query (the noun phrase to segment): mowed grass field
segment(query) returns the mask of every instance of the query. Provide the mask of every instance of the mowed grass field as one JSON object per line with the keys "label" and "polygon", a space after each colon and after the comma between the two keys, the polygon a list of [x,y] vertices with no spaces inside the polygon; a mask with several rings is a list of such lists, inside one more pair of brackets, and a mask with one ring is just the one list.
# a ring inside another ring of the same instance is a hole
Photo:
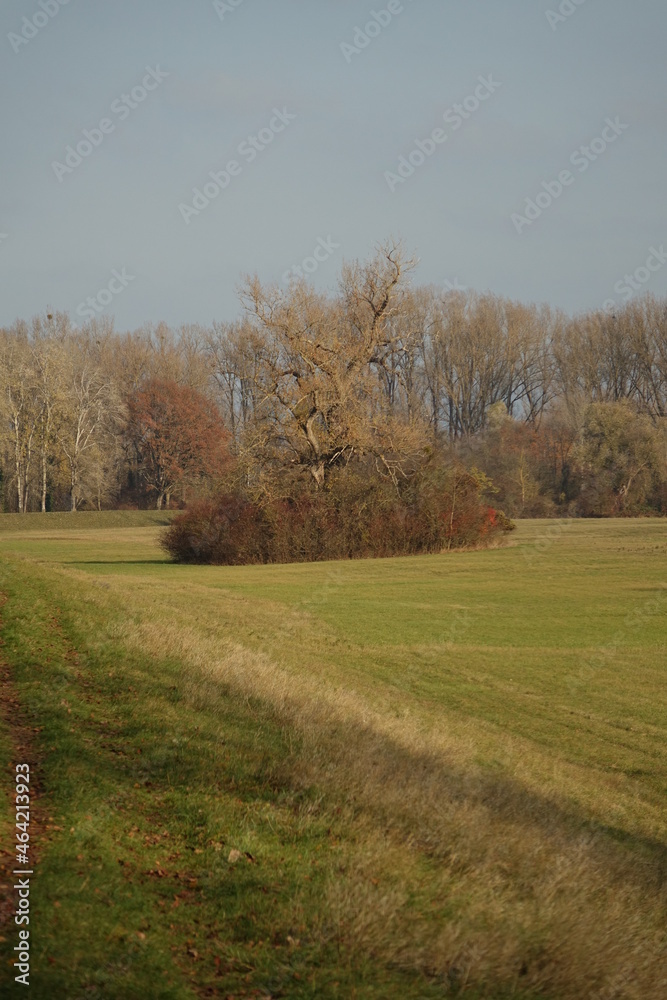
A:
{"label": "mowed grass field", "polygon": [[[5,711],[1,723],[4,859],[11,866],[14,764],[27,758],[38,787],[31,815],[35,865],[31,897],[31,995],[37,998],[128,1000],[135,998],[258,997],[425,1000],[443,997],[575,1000],[656,1000],[667,996],[667,758],[667,523],[663,521],[522,521],[505,546],[492,550],[403,559],[265,567],[187,567],[170,564],[157,543],[163,527],[128,512],[105,524],[104,516],[50,515],[0,521],[0,577]],[[12,949],[17,941],[10,876],[6,876],[1,968],[13,995]]]}

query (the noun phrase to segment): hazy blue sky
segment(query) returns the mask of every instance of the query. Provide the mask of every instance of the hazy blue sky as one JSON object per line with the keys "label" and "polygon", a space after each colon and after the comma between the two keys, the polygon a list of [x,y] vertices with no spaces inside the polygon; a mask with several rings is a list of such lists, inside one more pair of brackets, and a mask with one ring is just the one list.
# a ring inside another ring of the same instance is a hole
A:
{"label": "hazy blue sky", "polygon": [[[275,282],[319,248],[320,264],[311,279],[320,287],[334,286],[342,259],[367,256],[376,240],[399,235],[421,260],[416,280],[491,290],[522,300],[548,301],[572,311],[624,297],[617,282],[644,265],[651,249],[667,245],[667,59],[667,3],[663,0],[423,0],[217,0],[56,0],[4,0],[0,11],[1,91],[0,281],[3,325],[51,307],[76,314],[89,296],[123,329],[162,319],[172,324],[230,319],[238,313],[236,285],[244,272]],[[182,208],[231,161],[237,161],[226,188],[197,215]],[[402,183],[385,175],[420,159],[415,147],[436,129],[443,140]],[[79,163],[67,153],[104,119],[109,132],[90,133],[99,144]],[[645,288],[667,294],[667,264],[656,267]],[[516,218],[539,193],[543,211],[530,225]],[[553,203],[544,186],[566,169],[570,179]],[[241,143],[259,133],[259,151]],[[454,108],[466,101],[465,120]],[[321,249],[330,238],[339,248]]]}

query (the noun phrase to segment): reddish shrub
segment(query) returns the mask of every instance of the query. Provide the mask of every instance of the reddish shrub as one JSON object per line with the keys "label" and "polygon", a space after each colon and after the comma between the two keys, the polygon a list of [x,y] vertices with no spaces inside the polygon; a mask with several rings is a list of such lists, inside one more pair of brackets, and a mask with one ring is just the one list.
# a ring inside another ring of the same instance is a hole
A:
{"label": "reddish shrub", "polygon": [[196,503],[174,520],[163,538],[164,547],[177,561],[233,565],[255,563],[279,563],[416,554],[487,543],[515,526],[502,514],[483,502],[482,495],[489,482],[464,470],[435,470],[423,472],[399,487],[377,478],[371,480],[344,469],[321,490],[305,490],[295,497],[258,504],[239,494],[227,494],[214,501]]}

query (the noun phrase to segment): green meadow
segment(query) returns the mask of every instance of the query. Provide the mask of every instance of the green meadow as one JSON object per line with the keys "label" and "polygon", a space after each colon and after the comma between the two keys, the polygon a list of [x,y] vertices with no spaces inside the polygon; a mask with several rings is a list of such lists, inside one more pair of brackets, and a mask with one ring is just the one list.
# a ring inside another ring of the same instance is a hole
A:
{"label": "green meadow", "polygon": [[14,766],[27,760],[31,770],[31,827],[30,996],[41,998],[112,1000],[258,997],[425,1000],[444,997],[534,1000],[657,1000],[667,995],[667,758],[667,526],[664,520],[524,521],[500,548],[423,557],[281,566],[199,567],[172,565],[158,543],[166,515],[114,511],[108,514],[0,515],[2,825],[1,962],[12,996],[24,988],[14,982]]}

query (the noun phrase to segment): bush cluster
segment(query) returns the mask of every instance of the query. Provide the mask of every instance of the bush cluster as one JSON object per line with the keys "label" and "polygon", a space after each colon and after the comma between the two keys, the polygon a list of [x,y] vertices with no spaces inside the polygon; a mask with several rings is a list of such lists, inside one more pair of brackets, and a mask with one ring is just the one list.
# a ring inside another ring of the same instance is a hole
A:
{"label": "bush cluster", "polygon": [[514,528],[514,524],[485,501],[484,494],[490,484],[482,475],[462,469],[436,469],[423,472],[402,483],[368,478],[345,469],[337,472],[322,489],[304,488],[295,495],[257,501],[239,491],[229,492],[215,500],[195,503],[173,521],[163,539],[163,547],[179,562],[226,565],[297,562],[434,553],[453,548],[486,545]]}

